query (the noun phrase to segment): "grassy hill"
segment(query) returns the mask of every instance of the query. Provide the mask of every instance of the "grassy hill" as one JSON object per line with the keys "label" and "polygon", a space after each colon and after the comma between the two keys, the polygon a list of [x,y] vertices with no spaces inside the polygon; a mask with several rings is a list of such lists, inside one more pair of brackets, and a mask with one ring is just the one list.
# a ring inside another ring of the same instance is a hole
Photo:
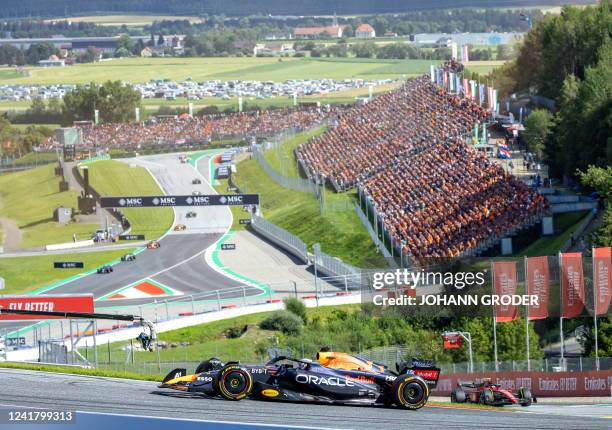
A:
{"label": "grassy hill", "polygon": [[59,206],[76,208],[78,192],[73,191],[59,192],[58,178],[54,174],[54,163],[33,169],[9,174],[0,175],[0,217],[9,218],[16,222],[23,233],[21,247],[26,248],[38,247],[46,244],[71,241],[72,235],[76,234],[78,239],[88,239],[98,226],[97,224],[83,224],[71,223],[64,225],[54,222],[52,218],[54,209]]}

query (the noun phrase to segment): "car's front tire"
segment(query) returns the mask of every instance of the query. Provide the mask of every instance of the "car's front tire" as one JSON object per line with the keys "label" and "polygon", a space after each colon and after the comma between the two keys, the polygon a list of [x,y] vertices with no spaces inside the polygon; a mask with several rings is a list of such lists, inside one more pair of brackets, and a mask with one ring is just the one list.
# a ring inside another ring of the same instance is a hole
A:
{"label": "car's front tire", "polygon": [[425,405],[429,396],[429,389],[426,382],[422,378],[411,375],[400,375],[394,382],[391,388],[391,395],[396,406],[406,409],[414,410],[419,409]]}
{"label": "car's front tire", "polygon": [[494,395],[492,390],[490,389],[485,389],[480,393],[480,397],[479,399],[481,404],[484,405],[492,405],[494,401]]}
{"label": "car's front tire", "polygon": [[251,392],[253,388],[253,380],[249,371],[237,364],[228,364],[223,367],[215,376],[213,381],[215,390],[220,396],[227,400],[241,400],[247,397]]}

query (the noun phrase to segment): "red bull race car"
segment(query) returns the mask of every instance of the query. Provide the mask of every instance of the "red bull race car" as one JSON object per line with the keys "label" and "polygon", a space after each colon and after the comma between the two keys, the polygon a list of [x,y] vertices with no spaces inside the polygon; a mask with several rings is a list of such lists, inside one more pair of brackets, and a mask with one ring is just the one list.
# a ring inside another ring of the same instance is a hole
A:
{"label": "red bull race car", "polygon": [[478,403],[483,405],[496,406],[519,404],[526,407],[537,401],[532,395],[530,390],[525,387],[520,387],[516,392],[504,389],[499,384],[493,384],[489,378],[478,381],[466,382],[458,382],[457,386],[451,393],[451,402],[456,403]]}
{"label": "red bull race car", "polygon": [[202,362],[196,369],[194,374],[188,375],[185,369],[174,369],[165,378],[158,388],[166,388],[236,401],[246,398],[277,401],[395,406],[399,408],[415,410],[424,406],[428,400],[430,389],[436,386],[441,371],[430,361],[413,360],[396,364],[397,371],[392,371],[385,365],[347,354],[322,350],[317,355],[317,360],[297,359],[281,356],[274,358],[264,365],[244,365],[237,362],[224,363],[214,358]]}

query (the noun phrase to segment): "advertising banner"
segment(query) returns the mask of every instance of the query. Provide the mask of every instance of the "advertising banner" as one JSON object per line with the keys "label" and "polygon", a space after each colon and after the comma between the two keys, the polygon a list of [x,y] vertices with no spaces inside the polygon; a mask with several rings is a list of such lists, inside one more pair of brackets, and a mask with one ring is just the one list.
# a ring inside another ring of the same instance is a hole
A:
{"label": "advertising banner", "polygon": [[572,318],[581,314],[584,308],[584,279],[582,257],[582,253],[560,253],[561,283],[561,316],[564,318]]}
{"label": "advertising banner", "polygon": [[[0,309],[9,309],[35,311],[59,312],[94,312],[94,304],[92,295],[77,295],[73,296],[43,296],[25,297],[17,296],[13,297],[7,296],[0,298]],[[47,319],[56,319],[61,317],[56,317],[28,315],[20,315],[0,313],[0,320],[21,320],[32,319],[36,320]]]}
{"label": "advertising banner", "polygon": [[612,279],[611,273],[612,265],[612,248],[608,247],[606,248],[597,248],[593,249],[593,274],[595,293],[595,310],[597,315],[602,315],[607,313],[609,309],[611,297]]}
{"label": "advertising banner", "polygon": [[548,317],[548,309],[550,280],[550,276],[548,262],[548,257],[531,257],[526,259],[527,294],[538,296],[538,303],[531,303],[527,306],[528,318],[530,320],[544,319]]}
{"label": "advertising banner", "polygon": [[[494,282],[495,294],[499,296],[509,296],[516,294],[517,281],[516,262],[513,261],[509,262],[493,262]],[[501,304],[501,303],[495,306],[495,310],[496,322],[507,322],[515,320],[518,318],[518,310],[516,305],[510,304]]]}
{"label": "advertising banner", "polygon": [[612,382],[612,370],[605,371],[563,372],[541,372],[529,371],[507,372],[473,373],[475,374],[464,373],[448,375],[442,373],[438,382],[437,388],[432,391],[433,395],[442,396],[450,395],[451,391],[457,386],[458,381],[475,381],[485,378],[491,378],[492,383],[498,384],[504,389],[516,391],[521,387],[529,388],[533,395],[537,397],[608,397],[610,393],[610,386]]}
{"label": "advertising banner", "polygon": [[259,205],[259,194],[230,194],[228,195],[198,195],[176,196],[169,195],[161,196],[145,196],[101,197],[101,207],[106,208],[124,208],[152,207],[201,206],[217,206],[240,205]]}

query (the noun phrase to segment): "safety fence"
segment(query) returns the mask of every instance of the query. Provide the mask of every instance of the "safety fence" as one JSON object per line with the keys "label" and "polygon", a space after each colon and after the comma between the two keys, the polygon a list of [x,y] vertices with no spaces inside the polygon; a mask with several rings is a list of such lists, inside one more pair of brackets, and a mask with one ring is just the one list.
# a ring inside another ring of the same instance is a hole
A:
{"label": "safety fence", "polygon": [[265,159],[262,147],[258,145],[253,145],[253,156],[259,163],[269,176],[277,183],[283,187],[291,190],[310,193],[318,197],[320,192],[320,186],[309,180],[284,176],[275,171]]}
{"label": "safety fence", "polygon": [[[498,362],[498,372],[510,372],[531,370],[537,372],[558,372],[565,371],[572,372],[593,371],[597,370],[597,363],[595,357],[566,357],[562,359],[556,358],[530,359],[528,367],[527,360],[510,360]],[[414,358],[429,358],[431,354],[426,351],[416,351],[403,346],[386,346],[360,351],[360,355],[373,361],[384,364],[394,369],[397,362],[404,361]],[[435,363],[444,375],[460,373],[470,373],[470,362],[458,362],[456,363]],[[494,361],[474,362],[474,372],[496,372]],[[612,371],[612,357],[599,357],[599,371]]]}

